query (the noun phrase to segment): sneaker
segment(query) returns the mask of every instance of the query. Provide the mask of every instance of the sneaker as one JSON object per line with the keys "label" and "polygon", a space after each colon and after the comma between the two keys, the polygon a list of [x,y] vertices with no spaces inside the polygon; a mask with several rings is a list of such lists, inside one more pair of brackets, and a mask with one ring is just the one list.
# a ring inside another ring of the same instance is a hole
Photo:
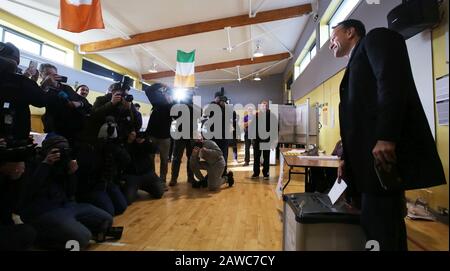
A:
{"label": "sneaker", "polygon": [[253,174],[251,177],[251,179],[255,179],[259,178],[259,175]]}
{"label": "sneaker", "polygon": [[263,180],[264,179],[265,180],[269,180],[269,176],[264,176]]}
{"label": "sneaker", "polygon": [[172,179],[169,183],[169,186],[176,186],[177,185],[177,181],[173,180]]}
{"label": "sneaker", "polygon": [[228,179],[227,177],[228,186],[231,187],[234,185],[234,180],[233,175],[234,175],[232,171],[229,171],[227,175]]}
{"label": "sneaker", "polygon": [[246,162],[242,165],[245,166],[249,166],[249,162]]}

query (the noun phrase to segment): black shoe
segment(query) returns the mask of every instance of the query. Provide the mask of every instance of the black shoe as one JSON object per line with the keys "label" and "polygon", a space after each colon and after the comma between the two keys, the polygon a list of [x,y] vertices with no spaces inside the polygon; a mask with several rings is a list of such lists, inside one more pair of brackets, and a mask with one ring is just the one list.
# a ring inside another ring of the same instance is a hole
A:
{"label": "black shoe", "polygon": [[251,177],[251,179],[255,179],[259,178],[259,175],[253,174]]}
{"label": "black shoe", "polygon": [[95,235],[93,239],[98,243],[101,243],[107,241],[116,241],[121,239],[123,231],[123,227],[110,227],[106,232],[102,232]]}
{"label": "black shoe", "polygon": [[123,230],[124,227],[111,227],[107,232],[106,234],[107,240],[120,240],[122,236]]}
{"label": "black shoe", "polygon": [[204,188],[208,187],[208,175],[206,175],[204,179],[201,181],[200,182],[202,187]]}
{"label": "black shoe", "polygon": [[228,186],[231,187],[234,185],[234,179],[233,175],[234,175],[232,171],[229,171],[227,175],[228,178],[227,183],[228,181]]}
{"label": "black shoe", "polygon": [[201,181],[193,181],[192,184],[192,188],[196,188],[196,189],[201,187]]}

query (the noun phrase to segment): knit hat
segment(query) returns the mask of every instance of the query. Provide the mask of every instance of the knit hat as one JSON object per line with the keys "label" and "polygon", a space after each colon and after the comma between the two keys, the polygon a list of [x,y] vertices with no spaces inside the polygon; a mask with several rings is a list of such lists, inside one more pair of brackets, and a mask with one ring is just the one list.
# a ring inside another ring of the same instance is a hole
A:
{"label": "knit hat", "polygon": [[18,48],[16,46],[9,42],[5,43],[0,42],[0,56],[3,57],[11,59],[15,61],[16,61],[17,65],[19,65],[20,61],[20,52]]}

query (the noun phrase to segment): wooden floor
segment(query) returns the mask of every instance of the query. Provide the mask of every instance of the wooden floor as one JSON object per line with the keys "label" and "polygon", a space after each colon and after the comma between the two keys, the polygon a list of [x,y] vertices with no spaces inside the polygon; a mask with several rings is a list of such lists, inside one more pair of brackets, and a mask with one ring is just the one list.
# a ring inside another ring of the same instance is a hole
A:
{"label": "wooden floor", "polygon": [[[266,181],[261,178],[256,180],[251,179],[252,171],[252,165],[243,168],[243,149],[239,153],[240,161],[239,165],[234,165],[230,160],[229,167],[234,173],[236,183],[231,189],[224,185],[221,191],[214,193],[210,192],[206,189],[193,189],[186,181],[185,160],[181,166],[179,182],[177,186],[169,188],[161,200],[149,199],[146,193],[142,192],[140,199],[129,207],[123,215],[115,217],[114,222],[115,226],[124,226],[124,234],[119,242],[90,245],[90,250],[97,250],[108,251],[112,250],[143,251],[169,251],[178,250],[190,251],[194,250],[205,251],[211,250],[262,251],[282,251],[282,201],[277,198],[275,191],[279,173],[279,166],[271,166],[270,173],[271,179]],[[407,220],[409,249],[414,251],[431,250],[449,251],[449,229],[447,225],[435,222],[413,221]],[[304,187],[303,175],[297,175],[285,191],[287,193],[304,192]],[[230,157],[232,153],[230,148]]]}

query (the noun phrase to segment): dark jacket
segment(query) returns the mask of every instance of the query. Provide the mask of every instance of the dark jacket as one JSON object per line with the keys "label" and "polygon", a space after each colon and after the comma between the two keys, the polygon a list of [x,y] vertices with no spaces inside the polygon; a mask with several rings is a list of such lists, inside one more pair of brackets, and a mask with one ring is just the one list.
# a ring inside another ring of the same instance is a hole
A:
{"label": "dark jacket", "polygon": [[129,163],[125,170],[124,174],[136,175],[140,175],[145,174],[153,170],[151,161],[150,156],[151,154],[155,154],[157,150],[156,146],[147,140],[140,144],[136,142],[125,144],[125,147],[131,158],[131,163]]}
{"label": "dark jacket", "polygon": [[152,111],[149,119],[147,128],[146,133],[150,136],[161,139],[165,139],[170,138],[170,134],[171,124],[173,119],[170,115],[170,111],[173,104],[167,104],[165,105],[153,105]]}
{"label": "dark jacket", "polygon": [[379,28],[373,30],[355,46],[348,64],[346,72],[340,86],[340,104],[339,109],[340,129],[344,152],[343,157],[345,161],[347,179],[355,184],[358,192],[375,193],[385,193],[380,184],[374,169],[374,159],[372,153],[373,148],[378,140],[395,142],[398,167],[400,174],[404,180],[404,189],[415,189],[440,185],[445,183],[444,171],[415,85],[405,42],[402,35],[384,28]]}
{"label": "dark jacket", "polygon": [[[38,107],[42,107],[46,106],[50,98],[35,82],[21,75],[9,73],[3,73],[0,77],[0,111],[3,110],[4,103],[8,101],[11,110],[13,111],[13,123],[14,121],[12,136],[17,140],[28,139],[31,128],[30,112],[29,105],[32,105]],[[0,123],[0,138],[3,133],[3,119]]]}
{"label": "dark jacket", "polygon": [[173,103],[169,103],[165,97],[164,93],[155,88],[158,86],[147,88],[144,90],[148,99],[152,105],[152,111],[148,123],[146,133],[150,136],[157,138],[162,139],[170,138],[170,130],[173,119],[170,115],[170,111],[172,107]]}
{"label": "dark jacket", "polygon": [[123,108],[121,104],[113,105],[111,102],[112,94],[110,93],[103,96],[97,97],[92,108],[92,110],[87,130],[87,136],[91,142],[96,140],[100,128],[105,122],[107,116],[113,116],[115,120],[118,125],[118,129],[119,137],[123,140],[125,140],[131,131],[139,131],[143,123],[138,121],[137,115],[137,111],[132,103],[130,109]]}
{"label": "dark jacket", "polygon": [[76,175],[69,175],[65,174],[61,175],[56,173],[55,169],[55,165],[52,166],[45,163],[41,163],[36,165],[34,173],[32,177],[29,181],[29,185],[27,188],[27,201],[21,213],[21,216],[24,220],[26,222],[39,216],[49,211],[51,211],[64,206],[67,202],[74,200],[77,180]]}
{"label": "dark jacket", "polygon": [[[91,106],[87,100],[87,99],[79,95],[68,85],[62,84],[59,89],[49,89],[48,94],[55,99],[59,99],[59,101],[50,103],[46,106],[46,114],[42,117],[44,126],[44,131],[47,133],[54,132],[68,139],[71,143],[80,138],[81,132],[85,127],[86,122],[91,112]],[[70,107],[69,101],[76,102],[80,102],[81,106],[77,108]],[[60,91],[64,92],[67,98],[62,98],[59,94]]]}

